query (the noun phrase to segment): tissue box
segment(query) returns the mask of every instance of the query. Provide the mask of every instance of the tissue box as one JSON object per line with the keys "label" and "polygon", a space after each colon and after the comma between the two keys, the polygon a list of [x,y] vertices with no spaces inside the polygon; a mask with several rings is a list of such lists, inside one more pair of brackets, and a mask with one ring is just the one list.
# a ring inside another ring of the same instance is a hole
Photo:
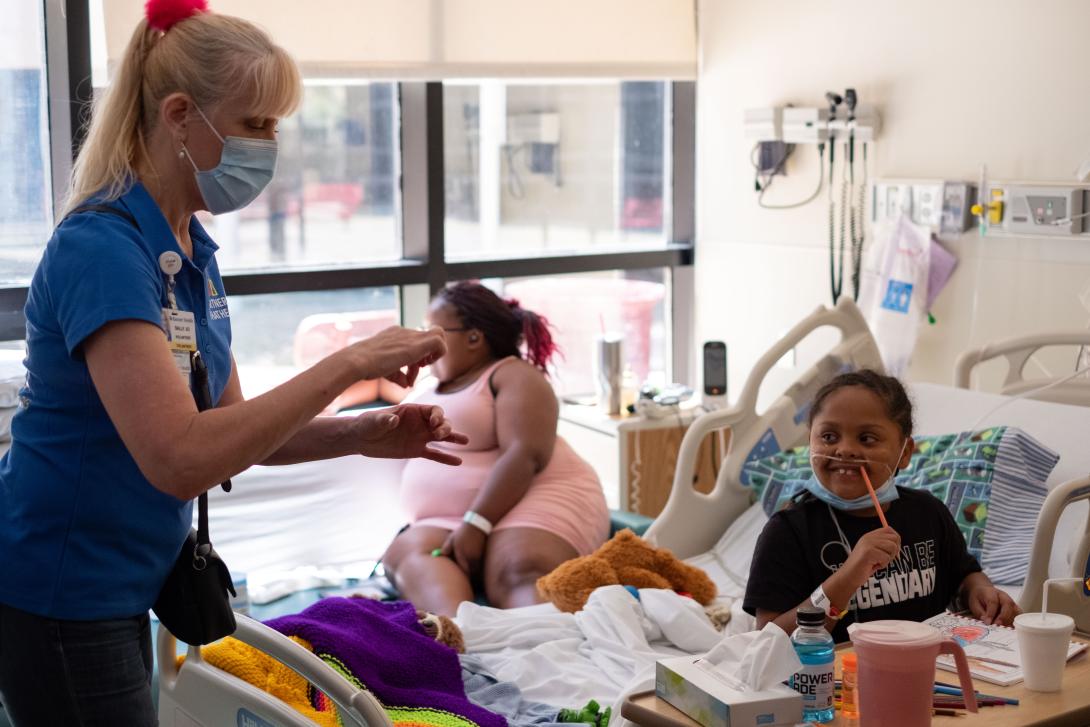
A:
{"label": "tissue box", "polygon": [[696,657],[686,656],[658,660],[656,667],[656,695],[669,703],[705,727],[752,727],[778,725],[794,725],[802,721],[802,696],[791,688],[781,685],[763,691],[741,691],[734,689],[694,664]]}

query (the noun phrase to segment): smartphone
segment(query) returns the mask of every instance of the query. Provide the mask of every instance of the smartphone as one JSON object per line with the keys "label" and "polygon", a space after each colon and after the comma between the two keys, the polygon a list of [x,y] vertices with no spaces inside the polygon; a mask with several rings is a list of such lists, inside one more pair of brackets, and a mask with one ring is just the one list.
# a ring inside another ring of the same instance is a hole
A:
{"label": "smartphone", "polygon": [[721,341],[707,341],[703,348],[704,394],[711,396],[721,396],[726,394],[727,388],[727,349],[725,343]]}

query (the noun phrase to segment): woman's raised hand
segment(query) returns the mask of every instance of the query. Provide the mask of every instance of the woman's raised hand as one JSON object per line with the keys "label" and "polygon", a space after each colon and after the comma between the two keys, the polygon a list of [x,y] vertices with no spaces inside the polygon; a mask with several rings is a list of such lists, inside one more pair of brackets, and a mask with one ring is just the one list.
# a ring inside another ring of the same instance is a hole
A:
{"label": "woman's raised hand", "polygon": [[361,379],[386,379],[405,388],[413,386],[420,369],[434,362],[446,352],[445,336],[442,330],[436,327],[423,331],[413,330],[395,326],[386,329],[371,337],[351,345],[345,350],[357,358]]}
{"label": "woman's raised hand", "polygon": [[361,454],[371,457],[384,458],[411,458],[420,457],[444,464],[455,466],[461,464],[461,458],[446,451],[432,448],[430,444],[442,442],[465,446],[469,439],[463,434],[454,431],[451,424],[440,407],[417,404],[402,404],[385,410],[366,412],[354,419],[355,437]]}

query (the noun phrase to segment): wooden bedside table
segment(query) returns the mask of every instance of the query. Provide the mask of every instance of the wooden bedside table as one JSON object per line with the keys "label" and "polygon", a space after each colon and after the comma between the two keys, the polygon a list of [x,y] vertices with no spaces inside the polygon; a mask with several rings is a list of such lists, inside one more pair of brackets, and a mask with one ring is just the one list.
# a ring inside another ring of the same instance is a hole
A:
{"label": "wooden bedside table", "polygon": [[[1022,683],[1005,687],[974,679],[975,688],[979,693],[1018,699],[1019,705],[981,707],[977,714],[965,713],[955,717],[935,716],[930,724],[969,727],[1085,727],[1090,724],[1090,656],[1085,651],[1071,660],[1064,671],[1063,690],[1053,693],[1036,692],[1025,689]],[[697,723],[665,701],[658,698],[652,690],[633,695],[622,704],[621,715],[642,727],[701,727]],[[836,727],[858,727],[860,721],[844,719],[838,712],[834,720],[827,724]],[[957,675],[947,671],[936,669],[936,681],[957,683]],[[1075,634],[1074,640],[1090,643],[1086,636]],[[838,653],[849,650],[851,646],[837,649]]]}
{"label": "wooden bedside table", "polygon": [[[661,513],[672,489],[678,454],[683,437],[690,424],[705,411],[695,401],[685,403],[675,412],[660,418],[649,418],[632,415],[612,417],[604,414],[597,407],[563,404],[560,413],[561,425],[578,427],[600,436],[593,439],[615,449],[608,457],[610,464],[608,473],[600,472],[604,486],[616,485],[619,508],[654,518]],[[729,445],[730,434],[728,429],[708,435],[699,451],[695,487],[700,492],[710,492],[714,485],[719,465]],[[614,475],[612,463],[616,466],[615,481],[610,478]]]}

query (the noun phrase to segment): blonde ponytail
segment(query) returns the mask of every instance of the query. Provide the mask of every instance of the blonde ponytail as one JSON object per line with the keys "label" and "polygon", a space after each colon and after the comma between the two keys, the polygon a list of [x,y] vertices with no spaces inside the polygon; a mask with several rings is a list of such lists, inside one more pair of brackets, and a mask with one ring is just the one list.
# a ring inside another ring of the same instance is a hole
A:
{"label": "blonde ponytail", "polygon": [[112,83],[94,103],[88,133],[75,162],[65,204],[58,220],[94,195],[108,201],[123,195],[135,177],[137,164],[148,157],[146,139],[157,123],[159,104],[171,93],[184,92],[207,112],[229,98],[251,98],[250,115],[255,118],[283,118],[293,112],[301,100],[302,86],[297,66],[285,50],[274,44],[265,32],[243,19],[211,13],[200,13],[179,22],[164,33],[149,27],[146,19],[142,19],[132,35]]}

